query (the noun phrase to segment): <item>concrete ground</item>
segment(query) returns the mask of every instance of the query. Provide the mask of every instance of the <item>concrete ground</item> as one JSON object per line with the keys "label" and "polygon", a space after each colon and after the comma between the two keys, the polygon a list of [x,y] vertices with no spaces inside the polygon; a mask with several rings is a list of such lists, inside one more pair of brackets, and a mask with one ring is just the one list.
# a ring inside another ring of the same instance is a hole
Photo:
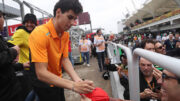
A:
{"label": "concrete ground", "polygon": [[[95,58],[91,58],[90,61],[90,65],[92,66],[88,67],[83,65],[75,65],[75,70],[77,73],[81,78],[90,80],[94,81],[94,83],[96,87],[99,87],[106,91],[110,97],[112,97],[112,93],[111,89],[110,80],[104,80],[102,77],[102,73],[103,75],[104,71],[102,72],[99,72],[98,67],[97,59]],[[65,89],[65,93],[66,101],[80,101],[80,97],[79,94],[76,93],[69,90]],[[65,72],[63,75],[63,79],[64,78],[70,79],[70,78]]]}

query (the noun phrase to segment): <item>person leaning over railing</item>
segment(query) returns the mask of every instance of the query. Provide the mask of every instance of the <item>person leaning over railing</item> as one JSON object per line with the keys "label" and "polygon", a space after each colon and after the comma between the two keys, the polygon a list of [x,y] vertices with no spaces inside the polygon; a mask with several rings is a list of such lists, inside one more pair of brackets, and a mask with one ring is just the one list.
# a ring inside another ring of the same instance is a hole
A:
{"label": "person leaning over railing", "polygon": [[128,71],[127,62],[127,58],[125,54],[123,53],[120,58],[120,59],[122,63],[121,62],[120,66],[117,67],[118,75],[119,73],[120,82],[125,89],[124,94],[123,95],[125,99],[130,99],[129,94],[129,87],[127,79],[128,79]]}
{"label": "person leaning over railing", "polygon": [[163,70],[162,72],[155,68],[154,67],[153,74],[156,78],[157,80],[157,84],[158,82],[161,86],[161,101],[180,101],[179,93],[180,91],[180,78],[176,75],[174,73],[170,72],[167,70]]}
{"label": "person leaning over railing", "polygon": [[[154,75],[153,74],[153,70],[152,63],[147,60],[143,58],[140,58],[140,72],[139,70],[140,76],[140,97],[141,101],[151,101],[149,100],[158,101],[160,100],[160,91],[157,89],[160,89],[158,83],[157,85],[157,81]],[[125,82],[126,82],[125,94],[123,95],[127,95],[124,97],[128,97],[129,95],[129,88],[128,84],[129,86],[128,78],[123,77],[124,81]],[[122,79],[121,77],[120,75],[120,79]],[[126,98],[124,99],[128,99],[130,98]],[[123,71],[118,71],[121,72]]]}

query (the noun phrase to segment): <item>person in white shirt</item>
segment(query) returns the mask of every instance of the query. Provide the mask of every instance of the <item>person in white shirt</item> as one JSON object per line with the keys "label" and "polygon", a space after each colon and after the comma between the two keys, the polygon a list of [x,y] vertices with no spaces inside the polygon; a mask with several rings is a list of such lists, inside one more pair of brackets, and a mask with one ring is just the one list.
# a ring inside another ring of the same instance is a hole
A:
{"label": "person in white shirt", "polygon": [[156,41],[160,41],[160,43],[162,39],[161,38],[160,34],[159,33],[156,37]]}
{"label": "person in white shirt", "polygon": [[102,35],[101,29],[98,29],[97,32],[97,36],[94,37],[94,44],[96,48],[96,51],[98,59],[99,70],[101,73],[103,68],[104,70],[104,66],[105,52],[104,54],[105,50],[105,41],[103,36]]}
{"label": "person in white shirt", "polygon": [[163,42],[168,39],[167,34],[165,32],[162,38],[162,42]]}
{"label": "person in white shirt", "polygon": [[82,38],[79,42],[79,50],[83,59],[83,65],[86,65],[86,62],[88,67],[90,66],[89,61],[89,55],[91,52],[91,42],[85,38],[85,35],[82,35]]}

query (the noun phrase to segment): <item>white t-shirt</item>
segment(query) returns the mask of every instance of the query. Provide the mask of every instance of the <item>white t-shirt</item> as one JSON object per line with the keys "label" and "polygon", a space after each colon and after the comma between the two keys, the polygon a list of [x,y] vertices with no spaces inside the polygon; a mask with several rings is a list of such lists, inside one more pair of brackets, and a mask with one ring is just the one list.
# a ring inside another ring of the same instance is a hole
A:
{"label": "white t-shirt", "polygon": [[92,44],[91,40],[88,40],[89,45],[91,46]]}
{"label": "white t-shirt", "polygon": [[166,36],[163,36],[162,39],[164,41],[168,39]]}
{"label": "white t-shirt", "polygon": [[[98,45],[98,44],[101,44],[101,45],[96,47],[96,52],[104,52],[105,51],[105,40],[104,40],[104,37],[102,35],[99,37],[99,36],[97,36],[94,38],[94,44]],[[102,44],[101,43],[102,43]]]}

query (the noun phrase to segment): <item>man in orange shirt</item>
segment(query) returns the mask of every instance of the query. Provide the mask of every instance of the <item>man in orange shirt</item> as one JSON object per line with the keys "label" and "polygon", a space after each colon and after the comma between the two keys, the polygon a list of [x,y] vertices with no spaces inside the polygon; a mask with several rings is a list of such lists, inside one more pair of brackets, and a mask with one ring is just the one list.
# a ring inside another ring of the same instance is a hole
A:
{"label": "man in orange shirt", "polygon": [[[78,76],[74,70],[72,65],[68,57],[68,52],[69,34],[68,32],[64,32],[66,31],[72,26],[77,18],[78,14],[82,13],[82,7],[79,1],[77,0],[61,0],[56,3],[56,4],[54,8],[54,17],[46,24],[40,26],[35,29],[34,29],[29,38],[29,43],[31,55],[31,66],[35,68],[36,76],[33,83],[34,89],[38,96],[40,100],[41,101],[65,101],[64,93],[64,89],[62,88],[69,89],[78,93],[87,93],[91,92],[94,88],[93,83],[92,81],[82,81],[79,76]],[[73,81],[62,78],[62,70],[61,66],[63,65],[64,69],[67,73],[71,77]]]}
{"label": "man in orange shirt", "polygon": [[82,65],[85,65],[87,61],[87,65],[89,67],[90,66],[89,61],[89,55],[91,52],[90,42],[86,39],[85,35],[82,35],[82,38],[79,42],[79,50],[83,59],[83,63],[85,63]]}

